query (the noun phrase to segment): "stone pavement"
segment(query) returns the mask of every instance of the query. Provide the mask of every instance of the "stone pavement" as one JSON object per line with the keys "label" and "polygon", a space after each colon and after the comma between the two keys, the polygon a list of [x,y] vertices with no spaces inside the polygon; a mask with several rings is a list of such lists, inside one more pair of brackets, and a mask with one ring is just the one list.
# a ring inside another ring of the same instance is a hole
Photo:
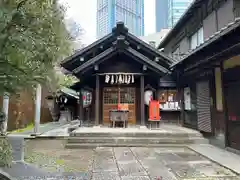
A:
{"label": "stone pavement", "polygon": [[[74,149],[76,150],[65,149],[61,140],[49,140],[45,139],[41,140],[37,139],[30,140],[32,143],[32,153],[26,155],[30,156],[31,164],[23,162],[24,138],[20,136],[8,136],[9,140],[13,148],[14,165],[10,168],[2,168],[1,170],[14,177],[20,180],[41,179],[45,180],[64,179],[99,180],[130,180],[139,179],[148,180],[152,179],[171,180],[240,180],[240,176],[227,169],[231,169],[239,173],[240,156],[210,145],[190,145],[188,147],[160,147],[156,148],[152,147],[113,147],[101,147],[94,149]],[[57,134],[61,135],[66,134],[66,130],[69,125],[65,125],[42,134],[47,136]],[[200,156],[196,151],[205,156]],[[224,167],[217,165],[221,163]]]}
{"label": "stone pavement", "polygon": [[[56,177],[56,175],[63,177],[76,177],[76,179],[97,180],[119,180],[144,179],[148,180],[152,179],[173,180],[222,180],[238,180],[240,179],[235,173],[212,162],[187,148],[181,147],[174,147],[142,148],[114,147],[116,148],[108,147],[101,147],[94,149],[77,149],[73,150],[65,149],[58,145],[56,140],[50,142],[39,141],[34,147],[33,152],[35,159],[31,163],[33,163]],[[62,163],[54,170],[53,166],[59,165],[58,161]],[[44,148],[43,146],[48,146]]]}
{"label": "stone pavement", "polygon": [[109,180],[120,179],[124,180],[135,179],[142,179],[146,180],[155,179],[169,180],[188,179],[193,179],[202,180],[211,178],[211,180],[224,179],[238,179],[237,175],[230,171],[216,164],[215,164],[201,156],[186,148],[132,148],[121,147],[117,148],[97,148],[95,152],[95,156],[93,161],[92,172],[92,179],[95,180]]}

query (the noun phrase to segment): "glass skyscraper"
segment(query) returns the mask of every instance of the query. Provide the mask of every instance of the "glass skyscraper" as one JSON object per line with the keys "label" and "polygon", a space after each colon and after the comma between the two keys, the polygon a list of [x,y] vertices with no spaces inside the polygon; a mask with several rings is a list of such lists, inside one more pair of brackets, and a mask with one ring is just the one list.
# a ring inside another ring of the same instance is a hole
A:
{"label": "glass skyscraper", "polygon": [[168,0],[169,4],[168,2],[168,27],[171,28],[172,28],[184,13],[193,0]]}
{"label": "glass skyscraper", "polygon": [[156,0],[155,6],[156,10],[156,30],[158,33],[161,29],[165,29],[172,28],[184,13],[189,6],[193,0]]}
{"label": "glass skyscraper", "polygon": [[122,21],[129,30],[129,32],[137,36],[143,36],[144,34],[144,0],[97,0],[97,38],[100,38],[107,34],[111,32],[113,27],[115,27],[117,22]]}
{"label": "glass skyscraper", "polygon": [[156,21],[156,32],[160,32],[162,28],[163,29],[167,29],[168,27],[168,0],[155,0],[155,5]]}

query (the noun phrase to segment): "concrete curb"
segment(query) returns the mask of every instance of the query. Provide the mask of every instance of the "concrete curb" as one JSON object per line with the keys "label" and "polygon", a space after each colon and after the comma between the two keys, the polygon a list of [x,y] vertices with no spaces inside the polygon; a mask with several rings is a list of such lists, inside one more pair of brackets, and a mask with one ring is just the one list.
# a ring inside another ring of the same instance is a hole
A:
{"label": "concrete curb", "polygon": [[227,166],[221,163],[220,163],[212,158],[211,158],[208,156],[201,153],[195,149],[188,145],[186,145],[186,147],[198,154],[212,162],[218,164],[218,165],[227,169],[231,171],[239,176],[240,174],[240,172],[238,172]]}
{"label": "concrete curb", "polygon": [[6,136],[17,136],[21,137],[21,136],[25,138],[23,139],[33,139],[37,137],[42,135],[43,134],[58,128],[62,128],[66,126],[66,129],[69,125],[69,127],[74,126],[79,126],[80,123],[79,120],[74,120],[66,124],[63,124],[58,127],[52,128],[54,129],[48,130],[40,133],[34,134],[36,133],[24,134],[14,133],[8,132],[7,131]]}
{"label": "concrete curb", "polygon": [[[56,140],[66,140],[64,139],[68,138],[68,136],[38,136],[34,138],[35,140],[39,139],[39,140],[43,139]],[[30,138],[29,140],[31,140]]]}
{"label": "concrete curb", "polygon": [[13,180],[17,180],[17,179],[11,176],[7,173],[1,169],[0,170],[0,178],[2,179],[1,175],[2,177],[3,175],[6,179]]}

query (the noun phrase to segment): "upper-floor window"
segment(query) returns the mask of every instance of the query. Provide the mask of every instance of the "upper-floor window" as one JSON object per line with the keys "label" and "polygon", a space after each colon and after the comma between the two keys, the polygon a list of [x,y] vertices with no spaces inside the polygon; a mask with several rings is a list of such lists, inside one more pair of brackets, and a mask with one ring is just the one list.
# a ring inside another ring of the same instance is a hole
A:
{"label": "upper-floor window", "polygon": [[181,55],[180,51],[180,47],[177,47],[172,53],[172,58],[176,61],[180,60]]}
{"label": "upper-floor window", "polygon": [[198,46],[204,42],[203,29],[203,28],[202,26],[199,30],[190,37],[190,49],[194,49]]}

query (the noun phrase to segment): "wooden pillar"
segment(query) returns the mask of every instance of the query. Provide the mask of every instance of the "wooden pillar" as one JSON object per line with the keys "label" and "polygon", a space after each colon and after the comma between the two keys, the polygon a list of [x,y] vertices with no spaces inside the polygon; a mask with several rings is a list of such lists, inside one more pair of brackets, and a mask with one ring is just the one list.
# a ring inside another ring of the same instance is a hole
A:
{"label": "wooden pillar", "polygon": [[79,107],[78,111],[79,109],[79,120],[81,121],[85,120],[82,118],[84,118],[83,113],[83,99],[82,95],[83,97],[82,90],[83,89],[80,89],[79,94],[79,98],[78,103]]}
{"label": "wooden pillar", "polygon": [[181,107],[180,112],[181,110],[180,115],[180,122],[181,126],[184,126],[185,118],[185,110],[184,112],[185,107],[184,102],[184,88],[178,88],[178,90],[180,94],[180,99],[179,97],[180,101],[180,109]]}
{"label": "wooden pillar", "polygon": [[141,119],[141,126],[144,126],[145,124],[145,111],[144,96],[144,75],[141,75],[140,80],[140,104],[141,102],[140,106],[140,110],[141,112],[140,111]]}
{"label": "wooden pillar", "polygon": [[99,89],[100,91],[99,87],[100,88],[99,76],[97,73],[96,77],[96,81],[95,94],[95,125],[99,125],[99,110],[100,106],[99,105]]}
{"label": "wooden pillar", "polygon": [[229,147],[229,130],[228,117],[229,119],[228,114],[227,104],[226,97],[226,90],[224,86],[224,69],[223,65],[224,61],[222,62],[221,63],[220,68],[221,72],[222,90],[222,97],[223,105],[224,121],[224,127],[225,141],[224,143],[225,147]]}

